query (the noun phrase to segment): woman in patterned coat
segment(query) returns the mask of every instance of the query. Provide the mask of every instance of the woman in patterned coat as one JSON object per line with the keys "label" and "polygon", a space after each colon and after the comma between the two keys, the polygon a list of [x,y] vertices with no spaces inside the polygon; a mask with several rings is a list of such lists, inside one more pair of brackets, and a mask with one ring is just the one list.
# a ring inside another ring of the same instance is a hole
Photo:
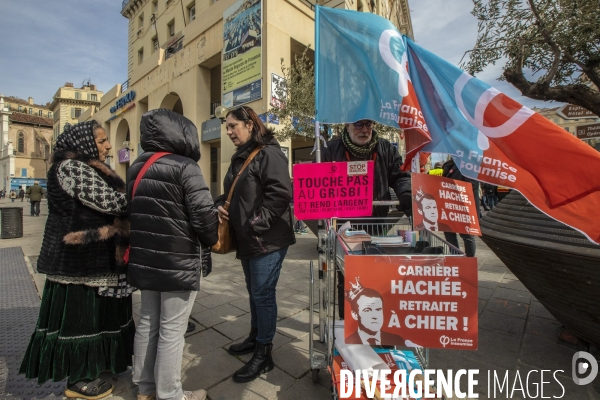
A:
{"label": "woman in patterned coat", "polygon": [[95,121],[66,126],[57,140],[48,177],[48,201],[49,213],[37,266],[38,272],[47,274],[38,321],[19,371],[29,378],[36,378],[40,384],[50,379],[56,382],[69,377],[65,396],[89,399],[98,399],[109,395],[114,388],[111,384],[99,378],[100,372],[107,371],[116,374],[123,372],[132,364],[133,342],[135,328],[132,318],[131,288],[125,281],[126,271],[122,256],[128,244],[129,226],[127,219],[122,217],[127,213],[127,201],[124,182],[104,162],[111,148],[105,130]]}

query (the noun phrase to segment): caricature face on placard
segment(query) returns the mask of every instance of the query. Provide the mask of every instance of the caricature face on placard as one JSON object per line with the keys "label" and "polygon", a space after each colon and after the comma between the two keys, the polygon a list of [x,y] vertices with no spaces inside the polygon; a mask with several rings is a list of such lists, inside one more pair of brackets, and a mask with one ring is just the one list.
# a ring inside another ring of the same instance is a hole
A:
{"label": "caricature face on placard", "polygon": [[389,345],[415,347],[478,349],[478,297],[477,262],[475,258],[448,256],[349,256],[345,257],[345,311],[344,335],[346,344]]}

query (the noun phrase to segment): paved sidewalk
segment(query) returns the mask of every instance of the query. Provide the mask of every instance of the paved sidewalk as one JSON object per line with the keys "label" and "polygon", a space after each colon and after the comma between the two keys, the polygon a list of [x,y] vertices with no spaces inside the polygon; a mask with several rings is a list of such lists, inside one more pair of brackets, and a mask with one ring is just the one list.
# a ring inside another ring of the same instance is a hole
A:
{"label": "paved sidewalk", "polygon": [[[249,329],[249,306],[240,263],[231,255],[213,255],[213,273],[202,282],[191,316],[197,326],[196,331],[187,335],[182,366],[182,379],[185,390],[207,388],[210,399],[330,399],[329,378],[327,371],[320,371],[320,383],[312,384],[309,368],[308,355],[309,324],[308,295],[309,261],[317,258],[315,235],[309,234],[297,237],[297,244],[291,247],[285,260],[277,291],[278,307],[278,326],[274,344],[275,370],[250,383],[237,385],[230,377],[250,356],[233,357],[226,352],[228,345],[243,340]],[[504,377],[505,371],[509,372],[509,388],[513,386],[517,370],[525,388],[528,371],[537,370],[530,377],[529,396],[517,388],[512,398],[518,399],[534,397],[536,388],[530,382],[540,383],[539,370],[563,370],[555,374],[564,388],[563,399],[582,400],[600,399],[600,378],[596,378],[595,385],[577,386],[571,381],[571,357],[580,348],[557,340],[557,331],[560,325],[483,243],[478,240],[479,280],[479,351],[431,350],[430,355],[431,366],[437,369],[480,369],[478,390],[482,399],[495,398],[487,394],[487,383],[488,370]],[[20,246],[34,268],[41,243],[47,208],[43,201],[41,218],[29,217],[26,209],[24,220],[25,237],[21,239],[0,240],[0,248]],[[136,390],[131,382],[130,373],[117,377],[106,376],[115,386],[114,399],[135,399]],[[561,396],[562,390],[550,373],[546,372],[544,391],[544,397]],[[39,288],[43,286],[44,276],[33,272],[33,278]],[[134,312],[140,308],[139,292],[133,295]],[[10,201],[0,201],[0,207],[11,206]],[[506,390],[496,398],[507,398]],[[0,375],[0,388],[4,383],[5,377]],[[0,353],[0,360],[7,355]]]}

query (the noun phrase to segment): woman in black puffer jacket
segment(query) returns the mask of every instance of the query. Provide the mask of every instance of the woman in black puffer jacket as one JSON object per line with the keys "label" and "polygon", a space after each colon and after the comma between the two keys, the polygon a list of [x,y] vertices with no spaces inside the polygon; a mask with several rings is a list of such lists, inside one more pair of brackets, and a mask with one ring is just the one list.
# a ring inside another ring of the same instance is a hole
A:
{"label": "woman in black puffer jacket", "polygon": [[[220,218],[229,219],[237,249],[237,257],[241,259],[249,297],[251,313],[251,329],[249,337],[241,343],[230,346],[229,351],[233,356],[255,352],[250,361],[233,375],[233,379],[238,382],[252,381],[262,373],[273,369],[274,365],[271,357],[272,341],[275,333],[277,316],[276,287],[281,267],[289,245],[295,243],[290,205],[292,194],[291,182],[288,171],[288,162],[271,130],[267,130],[256,114],[251,108],[243,106],[228,112],[226,122],[228,135],[237,149],[233,156],[224,181],[224,195],[216,199]],[[234,190],[230,205],[227,212],[223,207],[233,181],[245,162],[256,149],[260,149],[241,174]]]}
{"label": "woman in black puffer jacket", "polygon": [[159,152],[171,153],[158,159],[147,169],[135,191],[130,207],[131,243],[128,277],[130,283],[141,290],[141,301],[140,320],[135,338],[134,351],[135,356],[133,382],[139,386],[138,398],[181,399],[202,399],[206,397],[206,391],[183,392],[180,380],[180,371],[184,337],[190,312],[200,285],[202,249],[214,245],[217,240],[218,217],[207,185],[199,168],[200,148],[197,129],[190,120],[169,110],[157,109],[144,114],[141,121],[141,146],[145,152],[133,163],[128,172],[128,194],[131,199],[134,183],[143,166],[154,153]]}

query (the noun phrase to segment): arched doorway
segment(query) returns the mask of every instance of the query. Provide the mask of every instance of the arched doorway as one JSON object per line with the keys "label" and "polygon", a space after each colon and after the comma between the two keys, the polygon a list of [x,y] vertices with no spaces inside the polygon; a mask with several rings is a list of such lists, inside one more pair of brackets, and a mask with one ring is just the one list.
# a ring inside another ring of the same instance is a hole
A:
{"label": "arched doorway", "polygon": [[162,102],[160,107],[163,108],[169,109],[181,115],[184,115],[183,106],[181,99],[177,93],[171,92],[170,94],[166,95]]}
{"label": "arched doorway", "polygon": [[129,161],[123,162],[119,162],[119,150],[126,148],[131,148],[130,143],[128,146],[124,146],[124,142],[128,142],[130,139],[130,131],[128,122],[126,119],[122,119],[119,123],[117,129],[115,137],[115,143],[113,143],[113,155],[115,158],[115,170],[119,176],[121,176],[125,181],[130,162]]}

